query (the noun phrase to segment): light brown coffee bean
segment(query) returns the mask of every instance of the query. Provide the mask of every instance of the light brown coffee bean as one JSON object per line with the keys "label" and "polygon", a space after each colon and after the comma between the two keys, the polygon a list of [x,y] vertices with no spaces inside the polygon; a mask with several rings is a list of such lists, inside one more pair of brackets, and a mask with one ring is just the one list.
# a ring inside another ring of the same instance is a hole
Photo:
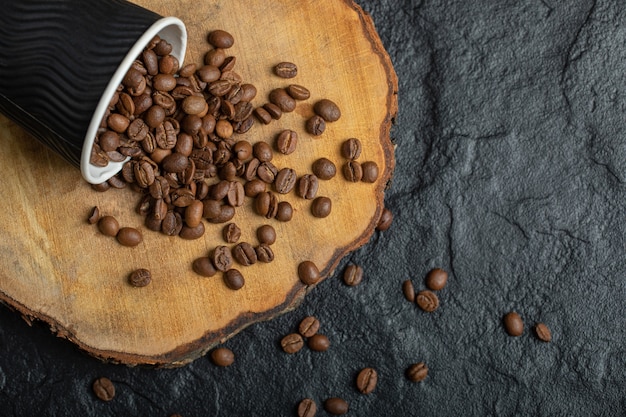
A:
{"label": "light brown coffee bean", "polygon": [[130,284],[135,287],[144,287],[150,284],[152,280],[152,276],[150,271],[144,268],[140,268],[132,272],[129,276],[128,280]]}
{"label": "light brown coffee bean", "polygon": [[193,260],[192,267],[193,271],[199,275],[206,277],[211,277],[215,275],[217,271],[212,262],[208,257],[201,257]]}
{"label": "light brown coffee bean", "polygon": [[140,244],[144,240],[140,231],[134,228],[130,227],[122,227],[119,231],[116,236],[117,240],[121,245],[130,247],[134,247]]}
{"label": "light brown coffee bean", "polygon": [[235,356],[233,352],[229,349],[225,347],[220,347],[211,351],[210,357],[212,361],[216,366],[225,367],[229,366],[233,364],[235,360]]}
{"label": "light brown coffee bean", "polygon": [[187,226],[191,228],[195,228],[201,223],[204,206],[201,200],[194,200],[190,205],[185,208],[184,219]]}
{"label": "light brown coffee bean", "polygon": [[407,301],[411,302],[415,302],[416,293],[415,292],[414,286],[411,280],[405,280],[402,285],[402,291],[404,296]]}
{"label": "light brown coffee bean", "polygon": [[440,268],[435,268],[430,271],[427,275],[425,280],[425,284],[430,290],[437,291],[442,289],[446,286],[448,278],[448,273],[444,270]]}
{"label": "light brown coffee bean", "polygon": [[224,49],[218,48],[207,51],[205,55],[204,62],[206,65],[212,65],[218,67],[218,68],[224,63],[226,56]]}
{"label": "light brown coffee bean", "polygon": [[544,342],[550,342],[552,339],[552,337],[550,329],[543,323],[537,323],[534,328],[536,336],[538,337],[538,339]]}
{"label": "light brown coffee bean", "polygon": [[317,283],[321,278],[319,270],[315,264],[311,261],[302,261],[298,266],[298,275],[300,280],[306,285],[312,285]]}
{"label": "light brown coffee bean", "polygon": [[356,380],[356,385],[358,390],[363,394],[369,394],[375,390],[378,380],[378,375],[376,370],[372,368],[368,367],[361,370],[358,374]]}
{"label": "light brown coffee bean", "polygon": [[97,224],[100,219],[100,211],[98,207],[94,206],[91,210],[89,215],[86,221],[90,224]]}
{"label": "light brown coffee bean", "polygon": [[416,298],[416,303],[423,311],[428,312],[432,312],[436,310],[439,306],[439,300],[436,294],[428,290],[424,290],[417,293]]}
{"label": "light brown coffee bean", "polygon": [[100,377],[94,381],[92,385],[92,389],[97,398],[103,401],[107,402],[112,400],[115,396],[115,387],[111,380],[105,377]]}
{"label": "light brown coffee bean", "polygon": [[298,70],[296,64],[289,62],[281,62],[274,66],[274,73],[278,76],[282,78],[287,78],[287,79],[296,77]]}
{"label": "light brown coffee bean", "polygon": [[420,362],[411,365],[406,371],[406,375],[409,380],[413,382],[418,382],[422,381],[427,377],[429,370],[428,366],[424,362]]}
{"label": "light brown coffee bean", "polygon": [[182,102],[181,107],[183,111],[187,114],[199,115],[207,109],[207,104],[202,96],[197,96],[193,95],[185,98]]}
{"label": "light brown coffee bean", "polygon": [[306,100],[311,97],[310,96],[310,91],[306,88],[300,85],[292,84],[286,88],[287,93],[293,98],[300,101],[302,100]]}
{"label": "light brown coffee bean", "polygon": [[280,194],[287,194],[292,191],[295,186],[297,179],[297,175],[294,169],[290,168],[282,168],[276,175],[274,181],[274,187],[276,191]]}
{"label": "light brown coffee bean", "polygon": [[523,321],[521,317],[517,312],[512,311],[508,313],[503,317],[503,322],[506,332],[511,336],[515,337],[519,336],[523,334],[524,326]]}
{"label": "light brown coffee bean", "polygon": [[98,222],[98,228],[102,234],[108,236],[115,237],[118,233],[120,229],[119,223],[113,216],[107,215],[100,218]]}
{"label": "light brown coffee bean", "polygon": [[224,281],[227,287],[233,290],[238,290],[242,288],[245,284],[245,280],[242,274],[239,270],[233,268],[226,271],[223,276]]}
{"label": "light brown coffee bean", "polygon": [[314,199],[311,205],[311,212],[313,216],[319,218],[324,218],[331,214],[332,208],[332,201],[327,197],[322,196]]}
{"label": "light brown coffee bean", "polygon": [[287,335],[282,338],[280,343],[282,348],[285,353],[293,354],[301,350],[304,345],[304,341],[299,333],[292,333]]}
{"label": "light brown coffee bean", "polygon": [[287,129],[282,131],[276,138],[276,147],[281,154],[288,155],[292,153],[296,150],[298,140],[298,136],[296,132],[292,130]]}
{"label": "light brown coffee bean", "polygon": [[307,398],[303,398],[298,405],[297,410],[297,417],[315,417],[317,410],[317,406],[313,399]]}
{"label": "light brown coffee bean", "polygon": [[316,317],[312,316],[307,316],[300,322],[298,330],[302,336],[307,338],[311,337],[317,333],[320,327],[320,322]]}

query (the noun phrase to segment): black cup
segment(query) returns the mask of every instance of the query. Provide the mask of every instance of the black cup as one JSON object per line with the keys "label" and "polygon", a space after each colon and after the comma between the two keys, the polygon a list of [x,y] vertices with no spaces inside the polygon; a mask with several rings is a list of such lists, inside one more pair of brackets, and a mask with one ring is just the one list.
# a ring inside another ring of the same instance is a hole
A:
{"label": "black cup", "polygon": [[101,121],[117,87],[135,59],[156,34],[172,43],[172,53],[182,64],[185,53],[187,37],[184,24],[175,17],[163,17],[153,12],[123,0],[22,0],[4,2],[0,20],[0,111],[74,166],[79,167],[85,180],[95,184],[103,182],[118,172],[125,162],[111,163],[106,167],[97,167],[89,162],[94,139]]}

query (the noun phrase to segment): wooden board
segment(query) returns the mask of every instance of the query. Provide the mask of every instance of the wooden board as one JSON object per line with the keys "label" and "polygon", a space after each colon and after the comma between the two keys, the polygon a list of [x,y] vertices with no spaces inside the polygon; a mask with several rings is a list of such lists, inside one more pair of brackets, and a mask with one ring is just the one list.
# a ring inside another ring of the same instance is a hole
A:
{"label": "wooden board", "polygon": [[[295,211],[293,220],[287,223],[264,219],[253,212],[251,200],[238,210],[234,220],[242,228],[242,240],[256,244],[255,229],[262,224],[271,223],[278,233],[274,263],[241,267],[247,285],[237,292],[226,288],[219,274],[210,278],[199,277],[191,269],[191,261],[224,242],[221,236],[222,225],[209,225],[202,239],[188,241],[146,230],[141,217],[133,212],[139,195],[127,189],[99,193],[92,190],[77,170],[40,145],[4,117],[0,117],[0,132],[4,148],[0,160],[4,171],[0,251],[0,299],[29,319],[44,320],[57,333],[97,358],[134,365],[180,366],[194,359],[251,323],[269,319],[296,306],[309,289],[298,280],[297,265],[304,260],[314,260],[326,278],[334,269],[341,258],[370,239],[383,209],[384,190],[394,169],[393,148],[388,134],[397,111],[397,80],[390,61],[376,33],[370,17],[350,0],[246,1],[139,0],[138,4],[162,14],[179,16],[187,25],[190,40],[185,62],[201,62],[207,49],[206,34],[213,29],[225,29],[235,36],[236,44],[229,52],[237,57],[237,72],[258,88],[255,107],[264,104],[271,89],[295,83],[309,87],[313,96],[276,122],[266,126],[257,123],[244,137],[253,142],[264,140],[271,142],[278,131],[287,128],[297,131],[300,137],[297,151],[289,156],[275,155],[275,166],[294,168],[299,175],[311,172],[311,163],[320,156],[328,157],[340,167],[344,161],[340,153],[340,143],[351,136],[361,139],[364,149],[359,161],[374,160],[382,172],[375,184],[346,182],[340,173],[331,181],[321,182],[319,193],[333,199],[332,215],[322,220],[310,215],[310,202],[291,194],[279,198],[291,202]],[[93,205],[116,217],[121,225],[142,228],[144,242],[135,248],[122,247],[85,221]],[[314,138],[304,131],[304,121],[313,114],[312,104],[323,97],[335,101],[343,111],[340,121],[330,124],[322,137]],[[129,286],[125,277],[137,267],[152,270],[153,282],[143,289]],[[272,67],[280,61],[292,61],[300,67],[297,78],[287,81],[272,75]]]}

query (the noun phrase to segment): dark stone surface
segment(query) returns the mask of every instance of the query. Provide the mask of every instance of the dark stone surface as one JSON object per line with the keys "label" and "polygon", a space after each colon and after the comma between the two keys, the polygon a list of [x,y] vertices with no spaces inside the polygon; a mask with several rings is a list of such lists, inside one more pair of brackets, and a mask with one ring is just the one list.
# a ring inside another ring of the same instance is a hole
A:
{"label": "dark stone surface", "polygon": [[[626,411],[626,367],[625,284],[626,143],[624,139],[626,4],[614,1],[528,0],[429,1],[359,0],[372,15],[400,78],[400,110],[393,136],[397,146],[397,170],[386,200],[396,217],[390,230],[375,235],[370,243],[343,260],[336,274],[316,288],[300,308],[271,322],[254,325],[224,344],[237,354],[234,366],[218,369],[205,357],[179,370],[155,370],[103,364],[79,352],[70,342],[53,337],[44,325],[27,326],[15,313],[0,307],[0,416],[167,416],[175,412],[185,416],[292,416],[300,399],[311,396],[320,406],[327,397],[340,396],[349,401],[352,416],[506,416],[521,415],[554,416],[623,415]],[[432,266],[450,270],[449,285],[439,293],[442,307],[428,315],[402,298],[401,281],[412,278],[417,289],[424,288],[423,277]],[[303,316],[316,314],[332,344],[328,352],[313,352],[306,347],[294,356],[282,353],[279,338],[295,329]],[[360,395],[353,384],[357,372],[368,365],[379,370],[379,385],[371,395]],[[117,386],[117,397],[108,404],[97,400],[89,390],[93,379],[107,375]],[[514,339],[504,332],[500,318],[511,309],[519,312],[527,325],[523,335]],[[353,288],[343,285],[339,273],[352,261],[366,269],[363,284]],[[421,360],[431,367],[428,379],[413,384],[404,377],[406,367]],[[530,330],[536,321],[545,322],[553,332],[553,343],[541,343]]]}

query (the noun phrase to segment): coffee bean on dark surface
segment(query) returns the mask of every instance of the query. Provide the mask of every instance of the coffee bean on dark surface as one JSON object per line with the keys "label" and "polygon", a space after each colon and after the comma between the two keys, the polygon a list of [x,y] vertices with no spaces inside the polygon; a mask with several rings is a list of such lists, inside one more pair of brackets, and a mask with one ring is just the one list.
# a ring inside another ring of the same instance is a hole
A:
{"label": "coffee bean on dark surface", "polygon": [[305,130],[310,134],[314,136],[319,136],[323,134],[326,128],[326,122],[322,117],[318,115],[314,115],[308,119],[305,124]]}
{"label": "coffee bean on dark surface", "polygon": [[298,69],[295,63],[288,62],[282,62],[277,64],[274,68],[274,73],[278,76],[282,78],[293,78],[297,75]]}
{"label": "coffee bean on dark surface", "polygon": [[276,232],[274,228],[270,225],[261,225],[257,230],[256,234],[258,239],[261,244],[272,245],[276,240]]}
{"label": "coffee bean on dark surface", "polygon": [[144,287],[150,284],[152,280],[152,276],[150,271],[144,268],[140,268],[132,272],[129,276],[129,282],[131,286],[138,287]]}
{"label": "coffee bean on dark surface", "polygon": [[393,214],[389,209],[385,207],[382,212],[378,223],[376,227],[376,229],[380,231],[384,231],[389,229],[393,221]]}
{"label": "coffee bean on dark surface", "polygon": [[122,227],[119,231],[116,236],[118,242],[124,246],[133,247],[137,246],[143,241],[143,237],[140,231],[134,228],[130,227]]}
{"label": "coffee bean on dark surface", "polygon": [[232,253],[230,248],[226,246],[221,245],[216,247],[213,251],[212,256],[212,260],[213,264],[218,271],[224,272],[228,270],[232,267],[233,261]]}
{"label": "coffee bean on dark surface", "polygon": [[324,407],[327,412],[333,415],[341,415],[346,414],[349,410],[349,406],[347,402],[343,399],[338,397],[332,397],[327,399],[324,403]]}
{"label": "coffee bean on dark surface", "polygon": [[101,233],[107,236],[115,237],[118,233],[120,229],[119,223],[113,216],[107,215],[100,218],[98,222],[98,228]]}
{"label": "coffee bean on dark surface", "polygon": [[222,229],[222,233],[224,240],[228,243],[234,243],[238,242],[241,236],[241,230],[236,223],[229,223]]}
{"label": "coffee bean on dark surface", "polygon": [[322,99],[315,103],[314,108],[314,112],[328,122],[334,122],[338,120],[341,116],[341,112],[337,104],[332,101],[328,99]]}
{"label": "coffee bean on dark surface", "polygon": [[223,278],[225,283],[227,287],[233,290],[238,290],[242,288],[245,284],[245,280],[242,274],[239,270],[233,268],[228,270],[224,274]]}
{"label": "coffee bean on dark surface", "polygon": [[314,336],[318,331],[320,327],[320,322],[316,317],[312,316],[306,316],[300,323],[298,329],[299,333],[304,337],[308,338]]}
{"label": "coffee bean on dark surface", "polygon": [[415,291],[414,286],[411,280],[405,280],[402,285],[402,291],[405,298],[407,300],[410,302],[415,302],[415,298],[416,294]]}
{"label": "coffee bean on dark surface", "polygon": [[199,275],[206,277],[210,277],[214,276],[217,272],[217,270],[209,257],[201,257],[193,260],[192,267],[193,271]]}
{"label": "coffee bean on dark surface", "polygon": [[304,341],[301,335],[297,333],[292,333],[287,335],[282,338],[280,343],[282,348],[284,352],[291,354],[295,353],[301,350],[304,345]]}
{"label": "coffee bean on dark surface", "polygon": [[352,160],[343,164],[342,168],[342,172],[346,180],[350,182],[358,182],[362,180],[363,176],[363,170],[361,164],[356,161]]}
{"label": "coffee bean on dark surface", "polygon": [[100,377],[94,381],[92,385],[92,389],[97,398],[103,401],[111,401],[115,396],[115,387],[111,380],[105,377]]}
{"label": "coffee bean on dark surface", "polygon": [[414,382],[418,382],[422,381],[427,377],[429,369],[427,365],[423,362],[419,362],[411,365],[406,372],[406,376],[410,381]]}
{"label": "coffee bean on dark surface", "polygon": [[97,224],[100,219],[100,211],[98,207],[94,206],[91,210],[86,221],[90,224]]}
{"label": "coffee bean on dark surface", "polygon": [[316,283],[320,280],[320,273],[318,267],[311,261],[302,261],[298,266],[298,275],[300,280],[306,285],[312,285]]}
{"label": "coffee bean on dark surface", "polygon": [[235,356],[233,352],[229,349],[225,347],[220,347],[213,350],[210,355],[212,362],[216,365],[221,367],[225,367],[229,366],[233,364],[235,360]]}
{"label": "coffee bean on dark surface", "polygon": [[358,159],[361,154],[362,150],[362,144],[360,140],[356,138],[349,138],[342,143],[341,149],[341,153],[343,157],[350,160],[354,160]]}
{"label": "coffee bean on dark surface", "polygon": [[523,321],[521,317],[517,312],[512,311],[508,313],[503,317],[503,324],[506,332],[511,336],[515,337],[519,336],[523,334],[524,326]]}
{"label": "coffee bean on dark surface", "polygon": [[550,329],[543,323],[537,323],[534,328],[535,332],[536,335],[538,339],[544,342],[550,342],[552,339],[552,337]]}
{"label": "coffee bean on dark surface", "polygon": [[332,206],[332,201],[327,197],[322,196],[316,198],[312,201],[311,208],[311,212],[314,217],[320,218],[324,218],[331,214]]}
{"label": "coffee bean on dark surface", "polygon": [[306,100],[311,97],[310,96],[310,91],[305,87],[300,85],[294,84],[287,86],[286,90],[289,95],[296,100],[303,101],[301,100]]}
{"label": "coffee bean on dark surface", "polygon": [[317,406],[313,399],[307,398],[303,398],[298,405],[297,410],[297,417],[315,417],[317,410]]}
{"label": "coffee bean on dark surface", "polygon": [[362,181],[368,183],[374,183],[378,179],[379,173],[379,169],[377,164],[373,161],[367,161],[361,164],[363,174],[362,175]]}
{"label": "coffee bean on dark surface", "polygon": [[313,174],[315,174],[318,179],[325,180],[329,180],[333,178],[336,174],[336,166],[333,162],[328,159],[323,157],[318,159],[313,163],[312,168]]}
{"label": "coffee bean on dark surface", "polygon": [[345,284],[349,286],[355,286],[361,283],[363,278],[363,268],[357,265],[352,264],[348,265],[344,271],[343,278]]}
{"label": "coffee bean on dark surface", "polygon": [[213,30],[208,35],[208,40],[209,44],[210,44],[216,48],[227,49],[232,47],[234,43],[234,37],[229,33],[223,30]]}
{"label": "coffee bean on dark surface", "polygon": [[437,291],[442,289],[446,286],[448,278],[448,273],[444,270],[440,268],[437,268],[430,270],[426,277],[425,284],[430,290]]}
{"label": "coffee bean on dark surface", "polygon": [[307,343],[310,349],[314,351],[321,352],[328,350],[330,346],[330,342],[327,336],[318,333],[308,338]]}
{"label": "coffee bean on dark surface", "polygon": [[356,385],[358,390],[363,394],[369,394],[375,390],[378,380],[378,375],[376,370],[372,368],[368,367],[361,370],[358,374],[356,380]]}
{"label": "coffee bean on dark surface", "polygon": [[298,136],[296,132],[292,130],[287,129],[282,131],[276,138],[276,147],[281,154],[287,155],[291,154],[296,150],[298,141]]}
{"label": "coffee bean on dark surface", "polygon": [[417,293],[416,298],[416,303],[423,311],[428,312],[432,312],[436,310],[439,306],[439,300],[436,294],[428,290],[424,290]]}

